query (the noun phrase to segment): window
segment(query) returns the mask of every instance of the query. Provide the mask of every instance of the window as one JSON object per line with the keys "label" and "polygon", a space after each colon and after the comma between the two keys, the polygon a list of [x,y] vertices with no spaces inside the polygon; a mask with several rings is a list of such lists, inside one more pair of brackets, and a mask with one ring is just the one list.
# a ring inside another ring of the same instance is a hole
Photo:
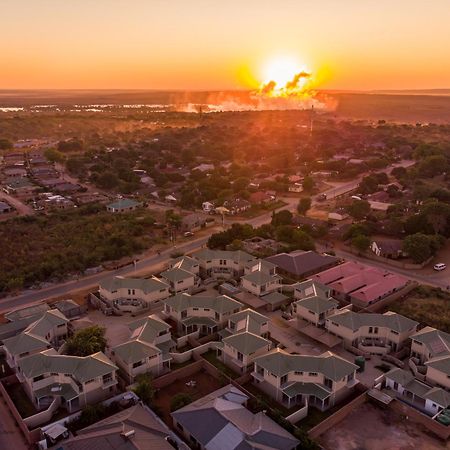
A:
{"label": "window", "polygon": [[193,310],[193,311],[197,311],[200,309],[198,307],[194,307]]}
{"label": "window", "polygon": [[374,327],[374,334],[378,334],[379,327],[378,329],[378,327]]}
{"label": "window", "polygon": [[238,352],[238,353],[237,357],[238,355],[238,360],[242,362],[243,360],[243,354],[240,352]]}
{"label": "window", "polygon": [[391,330],[391,333],[395,335],[398,335],[399,333],[397,331]]}
{"label": "window", "polygon": [[281,377],[280,383],[283,384],[287,382],[288,377],[289,376],[285,375]]}
{"label": "window", "polygon": [[206,312],[209,312],[211,310],[208,308],[204,308],[205,313]]}
{"label": "window", "polygon": [[185,310],[181,312],[181,318],[186,318],[187,316],[187,310]]}
{"label": "window", "polygon": [[162,289],[161,288],[160,293],[166,292],[166,291],[165,287],[164,289]]}
{"label": "window", "polygon": [[337,327],[339,327],[339,324],[334,322],[332,322],[333,325]]}
{"label": "window", "polygon": [[215,315],[215,320],[218,321],[220,320],[220,316],[219,313],[216,312]]}
{"label": "window", "polygon": [[85,383],[85,385],[95,382],[95,378],[93,379],[87,380]]}
{"label": "window", "polygon": [[295,371],[295,375],[303,375],[303,371]]}
{"label": "window", "polygon": [[33,378],[33,382],[37,382],[44,379],[45,377],[44,375],[41,375],[37,376]]}
{"label": "window", "polygon": [[132,367],[135,368],[136,368],[143,365],[145,363],[142,360],[134,363],[133,363]]}
{"label": "window", "polygon": [[309,376],[318,376],[318,373],[314,372],[309,372]]}
{"label": "window", "polygon": [[373,327],[369,327],[369,332],[368,330],[369,334],[371,334],[373,333]]}

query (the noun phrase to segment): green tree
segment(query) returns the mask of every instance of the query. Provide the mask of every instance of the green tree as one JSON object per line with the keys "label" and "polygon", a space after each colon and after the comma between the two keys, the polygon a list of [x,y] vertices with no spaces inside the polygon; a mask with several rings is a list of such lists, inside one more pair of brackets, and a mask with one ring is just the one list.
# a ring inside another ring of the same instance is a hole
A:
{"label": "green tree", "polygon": [[73,336],[68,339],[66,343],[67,347],[67,354],[75,356],[88,356],[95,353],[104,351],[107,343],[105,336],[105,328],[95,325],[76,332]]}
{"label": "green tree", "polygon": [[7,150],[12,148],[13,146],[12,142],[7,139],[3,138],[0,138],[0,150]]}
{"label": "green tree", "polygon": [[283,210],[281,211],[273,214],[271,224],[276,227],[282,225],[291,225],[293,217],[292,213],[288,210]]}
{"label": "green tree", "polygon": [[136,377],[136,384],[134,388],[133,387],[133,391],[146,405],[151,405],[155,394],[155,390],[152,383],[152,378],[150,374],[144,373],[146,374],[141,374]]}
{"label": "green tree", "polygon": [[192,396],[186,393],[180,393],[178,394],[177,394],[171,399],[170,408],[171,411],[175,411],[189,404],[193,401]]}
{"label": "green tree", "polygon": [[357,220],[361,220],[369,214],[371,208],[369,202],[368,202],[364,200],[354,200],[352,204],[348,206],[347,211],[348,209],[348,212],[353,218]]}
{"label": "green tree", "polygon": [[365,236],[366,235],[359,234],[352,239],[351,243],[353,247],[355,247],[360,254],[366,252],[368,249],[370,245],[370,241],[369,237]]}
{"label": "green tree", "polygon": [[313,178],[310,176],[306,176],[303,181],[302,185],[304,190],[307,192],[312,192],[312,191],[314,188],[315,184]]}
{"label": "green tree", "polygon": [[65,155],[59,151],[53,148],[49,148],[44,151],[44,156],[50,161],[56,163],[60,163],[64,162],[65,158]]}
{"label": "green tree", "polygon": [[301,198],[298,204],[297,209],[298,213],[302,215],[305,215],[307,211],[311,208],[311,198],[309,197],[304,197],[306,198]]}
{"label": "green tree", "polygon": [[434,250],[433,249],[432,238],[429,236],[422,233],[417,233],[406,237],[403,242],[403,251],[409,255],[415,263],[421,263],[425,261],[432,256]]}

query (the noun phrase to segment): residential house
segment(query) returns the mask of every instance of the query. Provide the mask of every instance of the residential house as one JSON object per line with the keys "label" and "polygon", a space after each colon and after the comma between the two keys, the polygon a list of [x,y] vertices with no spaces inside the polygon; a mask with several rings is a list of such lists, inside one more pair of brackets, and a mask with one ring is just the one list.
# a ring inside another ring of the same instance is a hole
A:
{"label": "residential house", "polygon": [[259,412],[255,414],[246,408],[249,397],[240,390],[230,384],[171,413],[175,429],[182,435],[192,448],[204,450],[234,450],[253,449],[276,450],[293,450],[298,448],[299,441],[278,424],[268,417],[264,411]]}
{"label": "residential house", "polygon": [[398,239],[376,239],[371,242],[370,248],[374,254],[381,257],[393,259],[397,259],[405,255],[403,251],[403,241]]}
{"label": "residential house", "polygon": [[420,365],[424,364],[426,372],[425,377],[427,382],[435,386],[441,387],[450,391],[450,334],[430,327],[426,327],[411,336],[411,357],[416,359]]}
{"label": "residential house", "polygon": [[327,318],[328,317],[336,312],[338,307],[338,302],[331,297],[331,291],[325,286],[312,280],[307,280],[294,286],[294,297],[296,300],[292,305],[292,309],[293,315],[299,319],[304,320],[315,325],[317,327],[323,327]]}
{"label": "residential house", "polygon": [[193,232],[198,231],[206,226],[207,221],[207,217],[202,214],[193,213],[186,216],[182,217],[181,229],[185,232]]}
{"label": "residential house", "polygon": [[12,213],[14,210],[13,206],[5,202],[1,201],[0,202],[0,215]]}
{"label": "residential house", "polygon": [[358,381],[356,377],[357,366],[341,357],[330,352],[326,352],[318,356],[290,354],[278,348],[265,355],[259,357],[254,360],[253,382],[262,390],[280,403],[290,408],[296,405],[307,406],[314,406],[320,410],[324,411],[334,406],[341,400],[350,395]]}
{"label": "residential house", "polygon": [[245,270],[245,275],[241,277],[241,284],[242,288],[257,296],[262,296],[276,291],[280,291],[282,285],[281,283],[282,279],[276,272],[276,266],[268,261],[262,260],[254,261],[247,264]]}
{"label": "residential house", "polygon": [[367,266],[358,262],[350,261],[319,273],[312,276],[312,279],[328,286],[332,291],[332,296],[341,301],[350,302],[356,306],[363,309],[403,289],[410,281],[406,278],[371,266]]}
{"label": "residential house", "polygon": [[203,278],[238,278],[244,275],[244,267],[250,262],[256,260],[254,256],[242,251],[231,251],[213,250],[206,248],[195,252],[191,255],[193,259],[198,261],[200,269],[200,276]]}
{"label": "residential house", "polygon": [[21,199],[28,199],[34,196],[35,192],[39,189],[36,185],[32,184],[28,178],[23,177],[21,178],[15,178],[9,179],[4,182],[5,187],[4,190],[9,194]]}
{"label": "residential house", "polygon": [[212,334],[222,329],[228,321],[229,316],[240,311],[243,306],[241,303],[225,295],[219,295],[215,297],[208,296],[192,295],[184,293],[176,295],[164,300],[164,313],[178,324],[178,330],[186,334],[199,330],[201,334]]}
{"label": "residential house", "polygon": [[16,367],[21,359],[28,356],[54,347],[58,348],[68,336],[68,325],[69,321],[60,311],[53,309],[45,312],[36,320],[30,324],[20,333],[3,341],[3,347],[8,365],[12,368]]}
{"label": "residential house", "polygon": [[116,376],[117,368],[101,351],[85,357],[71,356],[58,354],[53,348],[21,359],[18,363],[17,376],[27,394],[37,409],[45,409],[56,400],[70,412],[75,411],[89,404],[94,404],[112,396],[116,390],[117,380]]}
{"label": "residential house", "polygon": [[409,344],[409,339],[417,330],[418,322],[396,313],[389,311],[383,314],[369,313],[358,313],[348,310],[343,310],[327,318],[326,323],[326,327],[329,332],[341,338],[346,345],[357,348],[367,353],[376,354],[384,354],[393,352],[397,352]]}
{"label": "residential house", "polygon": [[129,324],[130,336],[129,340],[114,347],[111,351],[111,357],[115,362],[121,371],[122,375],[129,384],[133,384],[136,380],[137,376],[144,373],[148,373],[156,377],[160,376],[165,372],[170,369],[170,362],[171,358],[169,354],[177,346],[172,339],[170,331],[171,326],[155,315],[150,316],[140,319]]}
{"label": "residential house", "polygon": [[415,378],[413,374],[409,371],[398,368],[395,368],[384,374],[382,384],[380,388],[389,395],[394,394],[395,398],[407,403],[417,409],[433,417],[442,411],[450,407],[450,393],[441,388],[430,386],[423,382]]}
{"label": "residential house", "polygon": [[117,201],[107,205],[106,207],[108,212],[115,213],[120,213],[133,211],[142,206],[142,203],[136,201],[131,199],[122,198]]}
{"label": "residential house", "polygon": [[126,278],[119,276],[103,279],[99,286],[99,297],[111,307],[121,312],[128,312],[134,314],[146,310],[156,303],[170,296],[169,285],[163,281],[155,277],[147,279],[141,278]]}
{"label": "residential house", "polygon": [[273,201],[272,197],[265,192],[261,191],[256,191],[258,192],[251,193],[249,197],[249,202],[254,205],[262,205],[267,204]]}
{"label": "residential house", "polygon": [[191,292],[193,288],[197,285],[197,277],[192,273],[186,270],[179,268],[175,267],[167,270],[161,273],[160,275],[163,281],[169,285],[171,293]]}
{"label": "residential house", "polygon": [[272,347],[272,342],[267,339],[269,335],[268,325],[269,319],[265,316],[250,309],[246,309],[230,316],[228,323],[226,328],[219,332],[222,337],[222,343],[218,346],[217,351],[218,356],[227,365],[238,372],[244,372],[248,371],[253,367],[253,359],[268,352]]}
{"label": "residential house", "polygon": [[265,260],[274,264],[277,266],[277,272],[287,277],[297,280],[301,280],[314,274],[335,266],[340,262],[339,258],[327,255],[322,255],[312,251],[304,251],[300,250],[289,253],[282,253],[266,258]]}
{"label": "residential house", "polygon": [[289,185],[288,190],[290,192],[296,193],[300,193],[303,192],[303,184],[301,183],[296,182]]}
{"label": "residential house", "polygon": [[345,212],[340,210],[338,211],[333,211],[329,212],[327,218],[332,221],[342,221],[348,218],[350,216]]}

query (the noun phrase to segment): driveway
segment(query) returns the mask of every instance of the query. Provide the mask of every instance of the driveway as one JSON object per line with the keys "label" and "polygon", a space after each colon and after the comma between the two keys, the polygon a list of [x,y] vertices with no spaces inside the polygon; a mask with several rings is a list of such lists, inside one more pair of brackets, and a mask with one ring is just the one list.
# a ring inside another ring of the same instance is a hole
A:
{"label": "driveway", "polygon": [[4,200],[5,201],[11,205],[18,211],[19,215],[30,215],[35,214],[35,212],[32,208],[16,198],[10,195],[5,193],[4,191],[0,190],[0,200]]}

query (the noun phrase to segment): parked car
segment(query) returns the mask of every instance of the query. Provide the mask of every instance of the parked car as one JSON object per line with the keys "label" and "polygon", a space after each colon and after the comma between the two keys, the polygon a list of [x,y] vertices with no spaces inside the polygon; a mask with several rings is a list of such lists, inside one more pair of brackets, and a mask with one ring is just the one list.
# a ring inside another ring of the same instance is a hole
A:
{"label": "parked car", "polygon": [[184,233],[184,237],[190,237],[194,236],[194,233],[189,231],[188,231]]}
{"label": "parked car", "polygon": [[437,271],[441,271],[446,269],[446,264],[442,263],[439,263],[435,264],[433,268]]}

